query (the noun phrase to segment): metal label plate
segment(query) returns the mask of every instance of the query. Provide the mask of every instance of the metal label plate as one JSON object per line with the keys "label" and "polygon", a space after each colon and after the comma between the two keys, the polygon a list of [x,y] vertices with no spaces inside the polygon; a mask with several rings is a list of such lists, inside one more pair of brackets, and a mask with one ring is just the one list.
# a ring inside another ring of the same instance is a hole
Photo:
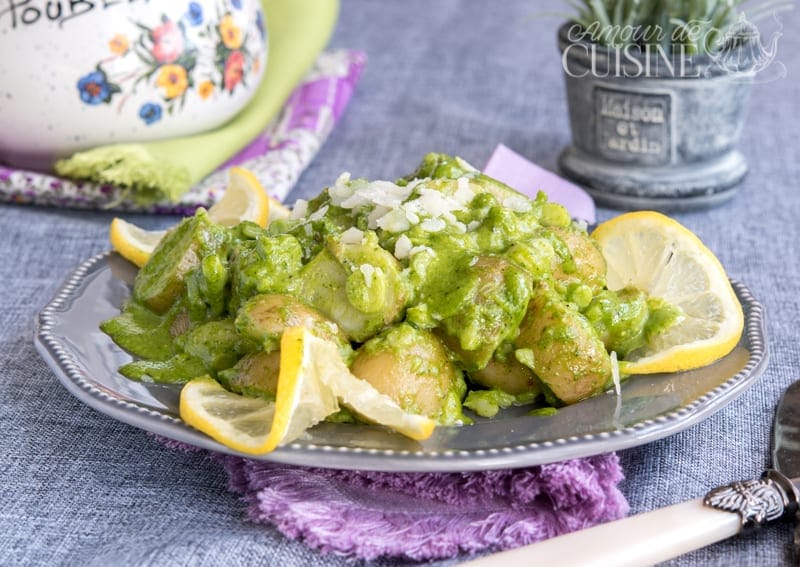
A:
{"label": "metal label plate", "polygon": [[619,162],[652,166],[669,164],[672,159],[672,100],[669,94],[637,92],[598,86],[594,91],[594,101],[596,116],[596,134],[595,138],[598,153],[604,157]]}

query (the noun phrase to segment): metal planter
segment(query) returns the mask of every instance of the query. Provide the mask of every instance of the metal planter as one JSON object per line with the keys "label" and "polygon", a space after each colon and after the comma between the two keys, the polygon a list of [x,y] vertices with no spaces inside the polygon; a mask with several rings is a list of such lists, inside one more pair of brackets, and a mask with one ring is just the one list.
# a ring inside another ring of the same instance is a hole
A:
{"label": "metal planter", "polygon": [[[736,148],[743,126],[752,78],[750,60],[743,51],[741,58],[677,57],[658,53],[608,48],[571,36],[572,23],[560,27],[558,36],[564,70],[572,136],[572,143],[560,156],[559,164],[565,175],[583,184],[599,204],[624,209],[682,210],[717,205],[731,198],[749,169],[744,157]],[[731,61],[737,62],[733,71]]]}

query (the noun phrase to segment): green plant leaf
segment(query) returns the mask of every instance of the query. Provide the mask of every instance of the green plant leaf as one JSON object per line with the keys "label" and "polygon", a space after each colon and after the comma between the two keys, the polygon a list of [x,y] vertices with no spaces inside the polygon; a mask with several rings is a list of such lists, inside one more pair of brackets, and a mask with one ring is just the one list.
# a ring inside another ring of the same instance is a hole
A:
{"label": "green plant leaf", "polygon": [[[636,37],[633,41],[641,44],[660,45],[666,53],[674,52],[674,48],[682,44],[690,53],[708,53],[726,46],[718,45],[721,38],[737,20],[740,13],[745,13],[750,23],[778,12],[793,9],[794,0],[564,0],[565,4],[575,11],[570,20],[591,31],[593,41],[606,45],[623,43],[616,32],[625,27],[637,28]],[[655,33],[655,29],[661,29],[661,34]]]}

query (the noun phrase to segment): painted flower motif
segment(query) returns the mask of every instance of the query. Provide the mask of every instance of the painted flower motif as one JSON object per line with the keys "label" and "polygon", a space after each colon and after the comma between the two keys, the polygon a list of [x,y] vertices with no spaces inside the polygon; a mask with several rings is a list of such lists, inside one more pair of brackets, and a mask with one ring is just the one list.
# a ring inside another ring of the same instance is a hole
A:
{"label": "painted flower motif", "polygon": [[156,61],[160,63],[174,63],[182,53],[184,49],[184,44],[183,35],[179,27],[171,20],[165,19],[162,24],[151,31],[151,36],[153,41],[152,54]]}
{"label": "painted flower motif", "polygon": [[259,9],[256,14],[256,27],[259,33],[260,39],[264,42],[266,34],[266,28],[265,28],[263,12]]}
{"label": "painted flower motif", "polygon": [[143,104],[139,111],[139,117],[148,125],[152,124],[160,120],[162,115],[162,106],[156,103],[150,102]]}
{"label": "painted flower motif", "polygon": [[197,2],[190,2],[188,5],[188,9],[186,15],[187,19],[192,26],[200,26],[203,22],[203,9],[201,4]]}
{"label": "painted flower motif", "polygon": [[[250,76],[262,72],[264,64],[258,50],[266,40],[267,33],[263,12],[256,9],[255,16],[243,28],[234,18],[243,8],[243,0],[217,0],[215,9],[211,9],[199,0],[182,0],[175,13],[164,12],[154,21],[133,21],[136,33],[111,32],[107,45],[111,54],[100,60],[93,71],[79,78],[77,86],[81,100],[88,105],[110,104],[117,94],[122,93],[115,107],[120,114],[127,105],[138,106],[138,117],[148,125],[179,113],[187,102],[213,99],[219,90],[233,94],[240,84],[245,87]],[[153,99],[153,90],[157,89],[162,99],[157,102],[128,102],[142,88],[148,91],[144,100]]]}
{"label": "painted flower motif", "polygon": [[225,63],[224,76],[224,87],[228,92],[232,93],[235,87],[242,81],[244,73],[244,55],[239,51],[233,51],[229,56]]}
{"label": "painted flower motif", "polygon": [[243,38],[241,30],[236,24],[231,14],[226,14],[221,18],[219,25],[219,31],[223,44],[229,49],[237,49],[241,46]]}
{"label": "painted flower motif", "polygon": [[85,103],[91,105],[97,105],[109,101],[113,92],[111,87],[107,80],[106,74],[98,68],[98,70],[91,72],[79,79],[77,85],[80,95],[81,100]]}
{"label": "painted flower motif", "polygon": [[205,100],[209,98],[213,93],[215,87],[213,82],[207,80],[202,82],[198,86],[198,93],[201,99]]}
{"label": "painted flower motif", "polygon": [[164,89],[164,95],[167,100],[171,100],[180,96],[185,92],[189,84],[187,73],[185,68],[180,65],[170,64],[161,67],[156,78],[156,85]]}
{"label": "painted flower motif", "polygon": [[111,52],[117,55],[124,55],[128,52],[129,48],[129,41],[126,35],[120,34],[115,34],[109,42],[108,44]]}

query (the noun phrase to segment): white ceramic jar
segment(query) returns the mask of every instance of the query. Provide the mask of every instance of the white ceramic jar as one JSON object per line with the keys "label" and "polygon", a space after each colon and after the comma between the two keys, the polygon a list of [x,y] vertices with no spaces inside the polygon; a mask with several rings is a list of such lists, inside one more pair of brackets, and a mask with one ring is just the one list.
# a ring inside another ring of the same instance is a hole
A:
{"label": "white ceramic jar", "polygon": [[267,31],[260,0],[0,0],[0,163],[47,171],[55,159],[98,145],[176,137],[212,129],[233,117],[250,99],[262,79],[267,59]]}

